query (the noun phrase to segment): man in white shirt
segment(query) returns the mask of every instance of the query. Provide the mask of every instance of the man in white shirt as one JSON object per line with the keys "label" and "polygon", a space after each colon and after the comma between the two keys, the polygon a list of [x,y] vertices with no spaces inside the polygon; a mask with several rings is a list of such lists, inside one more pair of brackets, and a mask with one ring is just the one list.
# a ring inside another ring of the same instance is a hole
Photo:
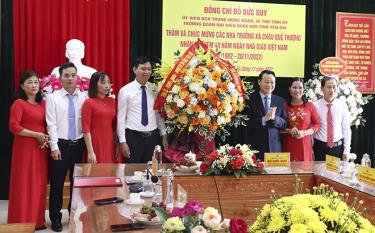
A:
{"label": "man in white shirt", "polygon": [[314,103],[320,119],[321,125],[320,129],[314,134],[314,144],[313,149],[316,162],[325,160],[326,154],[341,158],[345,158],[350,152],[351,139],[350,118],[349,120],[350,115],[346,103],[336,97],[336,90],[337,86],[335,78],[331,77],[324,77],[321,82],[321,87],[324,97]]}
{"label": "man in white shirt", "polygon": [[[81,112],[82,106],[87,97],[84,93],[76,89],[77,73],[77,69],[73,63],[68,62],[59,67],[60,79],[63,88],[47,96],[46,103],[46,112],[47,130],[50,137],[51,158],[50,161],[50,188],[49,215],[52,225],[52,230],[58,232],[62,231],[61,216],[61,212],[63,197],[63,190],[65,178],[68,170],[70,178],[70,197],[72,193],[74,165],[82,162],[84,146],[81,118]],[[69,202],[69,210],[70,212],[71,199]]]}
{"label": "man in white shirt", "polygon": [[151,76],[152,69],[151,64],[149,59],[144,57],[138,57],[133,67],[133,71],[135,75],[135,80],[126,85],[120,89],[118,96],[117,128],[121,152],[125,157],[125,162],[130,163],[145,163],[151,160],[155,145],[160,144],[160,134],[162,137],[162,144],[166,150],[168,146],[165,124],[159,113],[153,109],[156,96],[156,88],[150,83],[148,81]]}

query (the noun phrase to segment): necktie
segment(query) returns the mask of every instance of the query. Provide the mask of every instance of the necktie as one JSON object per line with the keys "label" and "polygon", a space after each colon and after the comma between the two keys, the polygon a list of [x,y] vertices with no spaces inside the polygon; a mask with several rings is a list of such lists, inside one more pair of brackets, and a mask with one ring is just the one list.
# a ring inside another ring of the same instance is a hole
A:
{"label": "necktie", "polygon": [[141,121],[142,125],[146,126],[148,123],[148,119],[147,104],[147,100],[146,89],[145,91],[146,86],[144,85],[141,86],[142,90],[142,117]]}
{"label": "necktie", "polygon": [[331,109],[332,104],[327,104],[328,109],[327,114],[327,146],[330,148],[332,148],[334,144],[334,137],[333,122],[333,118],[332,114]]}
{"label": "necktie", "polygon": [[269,99],[266,95],[264,98],[264,107],[266,114],[268,112],[269,108]]}
{"label": "necktie", "polygon": [[76,128],[75,115],[75,111],[73,99],[74,96],[68,94],[69,100],[68,118],[68,138],[71,140],[75,140],[76,138]]}

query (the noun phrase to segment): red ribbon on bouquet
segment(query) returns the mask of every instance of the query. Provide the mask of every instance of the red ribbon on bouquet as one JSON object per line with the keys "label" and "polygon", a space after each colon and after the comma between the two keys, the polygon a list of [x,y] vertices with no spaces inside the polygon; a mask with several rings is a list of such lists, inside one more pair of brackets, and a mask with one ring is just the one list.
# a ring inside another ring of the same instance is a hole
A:
{"label": "red ribbon on bouquet", "polygon": [[176,82],[177,78],[181,78],[181,72],[194,56],[195,54],[195,50],[201,46],[205,51],[209,50],[215,60],[223,67],[225,67],[228,72],[231,76],[234,84],[239,92],[239,94],[243,96],[244,102],[245,104],[246,95],[244,87],[241,79],[236,69],[230,62],[223,59],[216,53],[211,49],[209,49],[207,45],[199,39],[188,48],[175,65],[167,77],[159,93],[158,94],[154,104],[154,109],[159,110],[159,112],[162,108],[170,91]]}

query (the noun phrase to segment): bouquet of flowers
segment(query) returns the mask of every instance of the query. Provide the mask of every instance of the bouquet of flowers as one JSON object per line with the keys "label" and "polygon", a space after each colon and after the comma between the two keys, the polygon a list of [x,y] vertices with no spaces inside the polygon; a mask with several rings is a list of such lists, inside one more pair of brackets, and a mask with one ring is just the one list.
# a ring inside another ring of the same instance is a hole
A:
{"label": "bouquet of flowers", "polygon": [[[217,134],[224,139],[230,133],[223,127],[227,125],[232,126],[245,125],[246,116],[238,113],[242,111],[245,107],[246,89],[238,74],[230,63],[220,58],[216,53],[209,49],[200,40],[197,47],[193,49],[191,48],[181,58],[179,52],[175,53],[176,57],[174,64],[157,64],[154,74],[158,85],[159,95],[165,95],[163,100],[160,105],[161,115],[166,118],[167,132],[170,133],[177,129],[179,132],[198,133],[209,140],[213,139]],[[246,86],[252,88],[251,83]]]}
{"label": "bouquet of flowers", "polygon": [[[344,78],[337,77],[337,98],[338,98],[346,102],[350,113],[350,117],[351,125],[355,125],[357,128],[359,125],[363,125],[366,121],[362,116],[363,106],[367,104],[373,98],[371,95],[363,96],[356,88],[355,84],[349,80]],[[323,94],[321,90],[321,81],[324,76],[319,74],[318,69],[319,65],[316,64],[313,66],[314,70],[312,73],[313,77],[305,83],[305,93],[307,98],[312,101],[315,101],[323,97]]]}
{"label": "bouquet of flowers", "polygon": [[165,213],[162,209],[157,209],[156,211],[158,214],[165,221],[160,232],[167,233],[175,233],[179,232],[194,233],[220,232],[243,233],[247,233],[248,227],[245,221],[241,219],[235,218],[231,219],[224,219],[222,222],[222,218],[217,209],[211,207],[203,208],[202,204],[196,201],[189,201],[184,207],[180,208],[174,208],[169,215]]}
{"label": "bouquet of flowers", "polygon": [[258,151],[252,150],[250,146],[246,145],[241,145],[239,144],[234,147],[226,144],[210,154],[206,157],[204,162],[200,165],[200,171],[205,175],[214,174],[234,174],[237,178],[241,177],[246,177],[247,174],[258,173],[263,173],[264,164],[259,160],[257,160],[255,153],[258,153]]}
{"label": "bouquet of flowers", "polygon": [[339,194],[327,186],[322,184],[319,188],[314,187],[314,194],[298,194],[277,199],[273,191],[271,197],[273,204],[266,204],[262,209],[260,213],[259,209],[257,219],[249,229],[250,233],[260,232],[295,233],[301,233],[314,232],[318,233],[335,232],[345,233],[348,232],[375,232],[375,227],[366,219],[360,215],[365,209],[362,201],[358,201],[356,197],[350,207],[343,200],[348,199],[348,195]]}
{"label": "bouquet of flowers", "polygon": [[[62,87],[62,85],[59,78],[58,77],[49,75],[44,77],[40,80],[42,90],[45,95],[49,94],[55,91],[56,90],[60,90]],[[90,79],[86,77],[83,77],[77,76],[77,89],[78,87],[80,91],[85,92],[83,91],[88,91],[90,82]]]}

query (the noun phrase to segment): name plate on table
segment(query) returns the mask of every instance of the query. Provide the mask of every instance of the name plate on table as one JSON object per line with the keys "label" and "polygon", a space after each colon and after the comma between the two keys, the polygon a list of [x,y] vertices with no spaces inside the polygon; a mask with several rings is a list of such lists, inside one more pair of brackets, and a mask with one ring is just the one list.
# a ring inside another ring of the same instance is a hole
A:
{"label": "name plate on table", "polygon": [[264,166],[265,164],[265,171],[270,174],[287,174],[291,173],[290,164],[290,153],[265,153]]}
{"label": "name plate on table", "polygon": [[330,171],[339,172],[340,164],[340,158],[333,156],[327,154],[326,157],[326,170]]}
{"label": "name plate on table", "polygon": [[358,165],[357,167],[358,173],[358,179],[359,181],[372,186],[375,186],[375,169]]}
{"label": "name plate on table", "polygon": [[290,166],[290,153],[288,152],[282,153],[266,153],[264,154],[265,160],[265,166],[266,168],[275,167],[284,167],[289,168]]}

